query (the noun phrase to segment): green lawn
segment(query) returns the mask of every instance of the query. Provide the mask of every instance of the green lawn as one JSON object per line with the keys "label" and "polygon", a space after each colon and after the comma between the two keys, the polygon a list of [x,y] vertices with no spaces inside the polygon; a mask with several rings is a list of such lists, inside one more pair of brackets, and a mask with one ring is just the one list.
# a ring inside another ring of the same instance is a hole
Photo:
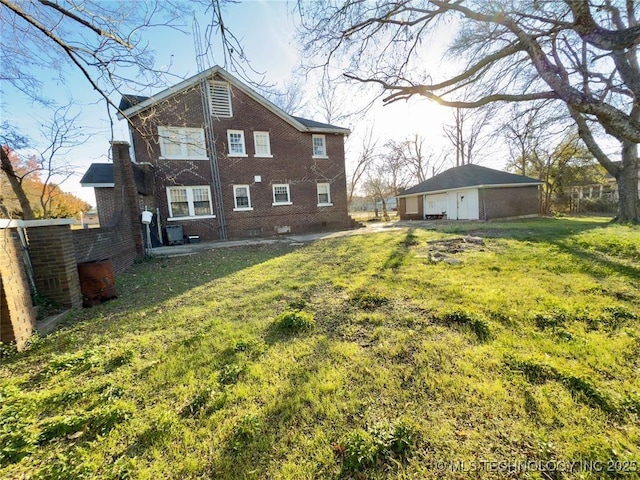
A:
{"label": "green lawn", "polygon": [[[411,228],[372,235],[323,240],[300,247],[283,244],[215,250],[196,255],[140,262],[118,278],[119,299],[77,313],[59,333],[34,341],[29,351],[4,357],[0,369],[0,477],[189,479],[450,478],[605,478],[640,468],[640,227],[611,225],[603,218],[565,218],[496,223],[439,224],[438,229]],[[484,244],[459,242],[466,233],[484,238]]]}

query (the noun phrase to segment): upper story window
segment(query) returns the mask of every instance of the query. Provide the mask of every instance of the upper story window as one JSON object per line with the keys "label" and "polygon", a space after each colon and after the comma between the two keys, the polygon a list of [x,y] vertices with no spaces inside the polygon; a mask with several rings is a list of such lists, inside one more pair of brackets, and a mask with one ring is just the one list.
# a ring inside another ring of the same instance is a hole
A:
{"label": "upper story window", "polygon": [[245,157],[247,156],[246,152],[244,134],[244,130],[227,130],[228,142],[228,156],[241,156]]}
{"label": "upper story window", "polygon": [[169,220],[192,218],[212,217],[213,213],[210,190],[210,186],[182,186],[178,187],[167,187],[167,198],[169,209]]}
{"label": "upper story window", "polygon": [[216,117],[229,118],[233,116],[232,110],[230,86],[227,82],[221,81],[214,81],[210,80],[208,83],[209,89],[209,98],[211,114]]}
{"label": "upper story window", "polygon": [[161,154],[161,158],[168,159],[172,159],[207,160],[204,130],[200,128],[174,127],[158,127],[159,141]]}
{"label": "upper story window", "polygon": [[290,197],[290,193],[289,184],[273,184],[273,206],[280,205],[291,205],[292,203]]}
{"label": "upper story window", "polygon": [[326,149],[326,142],[325,135],[316,135],[312,135],[313,149],[313,157],[327,158]]}
{"label": "upper story window", "polygon": [[250,190],[249,185],[233,185],[234,193],[234,211],[248,211],[253,210],[251,205]]}
{"label": "upper story window", "polygon": [[254,133],[255,155],[257,157],[272,157],[270,146],[269,132],[262,132],[256,131]]}
{"label": "upper story window", "polygon": [[317,188],[318,206],[332,206],[331,200],[330,189],[330,183],[318,183]]}

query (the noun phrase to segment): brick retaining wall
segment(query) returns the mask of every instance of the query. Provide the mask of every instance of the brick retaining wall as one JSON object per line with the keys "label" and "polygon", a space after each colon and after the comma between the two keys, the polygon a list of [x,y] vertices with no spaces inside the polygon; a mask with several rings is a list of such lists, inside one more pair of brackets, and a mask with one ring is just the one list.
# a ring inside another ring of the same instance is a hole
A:
{"label": "brick retaining wall", "polygon": [[15,342],[19,351],[23,348],[34,327],[36,315],[32,304],[29,286],[22,262],[22,255],[20,242],[17,231],[13,229],[0,229],[0,342],[6,343]]}

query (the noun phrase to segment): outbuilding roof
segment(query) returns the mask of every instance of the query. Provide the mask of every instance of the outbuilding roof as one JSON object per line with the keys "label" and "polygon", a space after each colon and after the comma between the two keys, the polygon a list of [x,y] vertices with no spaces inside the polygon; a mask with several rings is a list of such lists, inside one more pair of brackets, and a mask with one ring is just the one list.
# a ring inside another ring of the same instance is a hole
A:
{"label": "outbuilding roof", "polygon": [[121,112],[117,113],[119,118],[130,117],[149,108],[158,102],[180,93],[204,80],[214,77],[220,77],[236,88],[244,93],[302,132],[321,133],[332,133],[346,135],[350,135],[350,130],[346,128],[292,116],[252,89],[225,70],[218,66],[214,66],[150,97],[134,95],[123,95],[119,107]]}
{"label": "outbuilding roof", "polygon": [[99,188],[110,187],[114,187],[113,164],[109,163],[92,163],[81,179],[80,184],[84,187],[95,187]]}
{"label": "outbuilding roof", "polygon": [[539,180],[529,177],[510,173],[476,165],[468,164],[447,170],[419,184],[404,191],[397,197],[404,197],[424,193],[432,193],[463,188],[509,186],[526,186],[543,184]]}
{"label": "outbuilding roof", "polygon": [[[92,163],[79,182],[84,187],[103,188],[115,187],[114,181],[113,163]],[[150,178],[145,169],[139,165],[133,163],[132,166],[134,178],[138,193],[145,195],[150,194],[151,190],[150,183]]]}

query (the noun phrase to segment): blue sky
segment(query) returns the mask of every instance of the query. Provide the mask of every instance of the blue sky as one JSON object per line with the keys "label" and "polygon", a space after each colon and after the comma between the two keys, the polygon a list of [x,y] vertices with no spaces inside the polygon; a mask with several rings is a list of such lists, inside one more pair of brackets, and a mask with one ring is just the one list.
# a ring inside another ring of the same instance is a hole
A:
{"label": "blue sky", "polygon": [[[263,0],[227,5],[224,18],[227,28],[239,38],[255,70],[265,72],[266,81],[283,85],[289,80],[303,53],[299,51],[295,38],[295,3]],[[66,182],[62,187],[95,205],[93,189],[80,187],[79,179],[92,162],[108,162],[109,141],[111,137],[109,120],[104,103],[80,74],[67,67],[66,82],[62,83],[57,72],[41,71],[35,73],[47,86],[46,93],[60,104],[74,103],[74,110],[81,113],[78,125],[91,136],[87,143],[70,151],[67,160],[76,167],[77,175]],[[417,132],[428,140],[435,149],[445,148],[442,139],[442,121],[452,119],[452,112],[423,100],[419,100],[383,107],[379,99],[375,107],[361,123],[373,124],[380,139],[389,138],[402,139]],[[150,32],[145,38],[155,52],[156,67],[167,68],[175,77],[173,84],[198,73],[190,21],[182,33],[172,29],[159,28]],[[37,143],[39,127],[51,114],[12,89],[7,85],[3,85],[4,97],[1,101],[2,114]],[[114,139],[128,140],[126,123],[115,118]],[[347,165],[357,153],[358,138],[351,138],[347,146]],[[201,31],[206,27],[207,17],[199,19]],[[365,129],[360,126],[356,128],[355,137]],[[359,90],[354,86],[353,97],[360,95]],[[221,58],[216,58],[215,62],[221,64]],[[111,98],[116,104],[120,98]],[[496,163],[487,166],[501,167]],[[150,94],[155,92],[149,91],[140,94]]]}

